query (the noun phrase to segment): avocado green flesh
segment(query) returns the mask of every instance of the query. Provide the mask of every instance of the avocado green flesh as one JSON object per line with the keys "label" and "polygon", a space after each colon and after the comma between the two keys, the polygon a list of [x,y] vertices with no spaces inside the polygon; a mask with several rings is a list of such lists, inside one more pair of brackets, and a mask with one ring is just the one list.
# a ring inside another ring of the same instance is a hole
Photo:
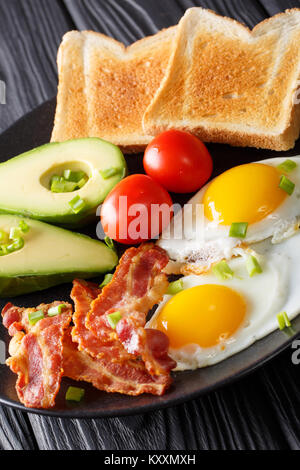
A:
{"label": "avocado green flesh", "polygon": [[[96,216],[97,207],[103,202],[107,195],[124,176],[126,172],[126,163],[123,155],[119,148],[107,142],[97,138],[87,138],[58,143],[50,143],[0,164],[0,214],[17,214],[51,223],[73,227],[80,226],[89,221]],[[56,174],[60,174],[65,169],[76,171],[84,171],[90,179],[83,187],[71,193],[54,193],[50,191],[52,177]],[[86,202],[85,209],[78,214],[73,213],[69,202],[77,195]],[[101,176],[101,172],[116,167],[120,172],[106,180]]]}
{"label": "avocado green flesh", "polygon": [[[69,282],[78,277],[86,279],[94,277],[112,270],[118,262],[117,254],[103,243],[83,235],[79,234],[38,221],[30,219],[25,219],[30,228],[29,232],[24,235],[25,245],[21,250],[0,257],[0,297],[15,296],[48,288],[65,282]],[[0,228],[8,233],[11,227],[17,227],[22,217],[10,215],[0,215]]]}

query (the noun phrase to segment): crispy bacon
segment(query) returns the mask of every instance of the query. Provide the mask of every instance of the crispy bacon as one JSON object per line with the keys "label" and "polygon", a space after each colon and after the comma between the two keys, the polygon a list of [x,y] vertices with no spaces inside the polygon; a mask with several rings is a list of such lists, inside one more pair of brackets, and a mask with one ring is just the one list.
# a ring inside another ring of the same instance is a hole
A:
{"label": "crispy bacon", "polygon": [[[116,392],[135,396],[144,393],[162,395],[171,384],[170,371],[176,364],[168,355],[169,340],[161,331],[145,329],[146,317],[149,310],[160,301],[168,286],[167,276],[161,272],[168,262],[166,252],[151,244],[127,250],[122,258],[111,283],[101,291],[95,284],[75,280],[71,296],[75,303],[74,326],[70,326],[72,315],[72,306],[68,303],[65,312],[52,318],[48,316],[48,309],[61,303],[57,301],[50,305],[43,304],[34,309],[24,309],[7,303],[2,312],[3,322],[12,337],[10,348],[11,356],[7,363],[18,376],[16,388],[20,401],[29,408],[49,408],[54,406],[61,380],[63,375],[78,381],[85,381],[91,383],[98,389],[109,392]],[[29,314],[41,309],[46,317],[32,326],[29,322]],[[121,318],[115,330],[108,320],[108,314],[120,311]]]}
{"label": "crispy bacon", "polygon": [[167,374],[176,367],[176,362],[168,356],[169,340],[163,332],[153,329],[145,329],[141,327],[136,328],[134,324],[131,324],[130,319],[124,318],[118,323],[117,328],[118,336],[127,351],[129,351],[137,357],[141,357],[145,364],[146,368],[151,375]]}
{"label": "crispy bacon", "polygon": [[143,362],[133,359],[122,362],[115,362],[109,357],[98,359],[94,358],[84,351],[79,351],[76,344],[72,340],[70,329],[65,335],[64,344],[64,362],[63,367],[65,376],[77,381],[84,381],[90,383],[96,388],[100,390],[113,393],[117,393],[135,396],[145,393],[156,395],[162,395],[170,385],[171,381],[170,377],[164,376],[151,376],[146,370]]}
{"label": "crispy bacon", "polygon": [[[79,341],[79,348],[72,342],[71,333],[66,334],[64,342],[64,374],[72,379],[90,382],[97,388],[109,392],[116,392],[135,396],[144,393],[162,395],[171,383],[170,375],[165,370],[163,374],[156,375],[148,373],[144,362],[127,352],[115,333],[111,333],[112,337],[108,342],[101,343],[97,337],[85,327],[85,318],[90,309],[90,304],[98,293],[96,286],[88,282],[75,280],[71,296],[75,303],[75,313],[73,319],[75,326],[72,331],[73,341]],[[93,356],[87,352],[92,350]],[[164,355],[168,354],[165,348]],[[163,340],[167,340],[164,334]]]}
{"label": "crispy bacon", "polygon": [[87,314],[90,309],[91,303],[101,294],[101,290],[94,284],[80,280],[75,280],[73,283],[73,288],[71,293],[71,297],[75,305],[75,311],[73,317],[74,326],[72,330],[72,338],[78,345],[79,350],[87,352],[94,357],[100,358],[106,356],[112,357],[115,359],[121,359],[125,360],[130,358],[129,354],[122,348],[121,348],[116,334],[112,332],[111,328],[106,330],[110,336],[103,342],[88,329],[87,329],[85,325]]}
{"label": "crispy bacon", "polygon": [[[10,345],[10,351],[11,357],[6,361],[12,371],[18,375],[16,389],[20,400],[26,407],[33,408],[52,408],[55,404],[55,399],[60,387],[61,378],[63,374],[63,342],[64,332],[70,323],[72,315],[72,306],[68,303],[64,312],[60,315],[53,317],[47,317],[48,309],[59,304],[62,302],[54,302],[53,304],[47,305],[43,304],[35,309],[27,309],[16,307],[11,304],[7,304],[2,311],[3,321],[4,325],[8,328],[10,334],[13,338]],[[44,311],[45,318],[41,320],[35,325],[31,326],[28,320],[28,315],[33,312],[40,310]]]}
{"label": "crispy bacon", "polygon": [[[147,314],[152,307],[161,300],[168,287],[167,276],[161,272],[169,260],[165,252],[152,244],[145,244],[137,248],[132,248],[126,251],[121,260],[112,281],[105,287],[100,295],[93,301],[85,322],[86,327],[97,337],[102,344],[110,346],[116,341],[116,337],[108,320],[108,315],[116,311],[120,312],[122,318],[117,327],[116,332],[118,340],[123,344],[125,350],[131,355],[142,358],[149,373],[153,375],[168,374],[175,364],[168,356],[167,352],[168,346],[168,339],[160,332],[148,332],[144,329]],[[95,357],[99,357],[89,344],[85,344],[85,349]],[[156,348],[161,343],[161,349]]]}

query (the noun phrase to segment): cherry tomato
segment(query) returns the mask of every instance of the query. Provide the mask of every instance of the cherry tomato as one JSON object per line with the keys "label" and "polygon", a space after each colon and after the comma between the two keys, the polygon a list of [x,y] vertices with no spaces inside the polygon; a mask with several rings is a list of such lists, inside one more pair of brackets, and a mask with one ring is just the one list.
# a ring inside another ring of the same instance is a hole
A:
{"label": "cherry tomato", "polygon": [[194,192],[204,185],[212,175],[213,167],[212,159],[205,145],[196,137],[188,133],[175,130],[169,130],[156,137],[148,146],[145,152],[144,159],[144,167],[147,174],[149,175],[169,191],[176,193],[185,193]]}
{"label": "cherry tomato", "polygon": [[119,182],[107,197],[103,204],[101,211],[101,220],[104,232],[112,239],[124,244],[135,244],[155,238],[168,226],[173,215],[172,208],[172,200],[167,191],[149,176],[140,174],[130,176]]}

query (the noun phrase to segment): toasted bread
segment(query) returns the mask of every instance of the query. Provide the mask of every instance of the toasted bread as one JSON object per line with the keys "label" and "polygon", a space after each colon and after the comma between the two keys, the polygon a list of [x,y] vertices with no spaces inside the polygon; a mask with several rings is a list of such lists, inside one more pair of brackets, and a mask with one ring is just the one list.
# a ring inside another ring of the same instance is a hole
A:
{"label": "toasted bread", "polygon": [[56,113],[52,141],[63,141],[74,138],[87,137],[100,137],[119,146],[128,153],[141,150],[148,144],[152,137],[143,133],[142,124],[142,117],[158,88],[166,70],[171,53],[172,44],[174,40],[176,28],[174,27],[160,32],[153,36],[142,39],[127,48],[122,44],[101,34],[88,31],[84,32],[70,32],[65,35],[59,50],[58,57],[59,83]]}
{"label": "toasted bread", "polygon": [[243,25],[231,19],[219,16],[211,11],[200,8],[190,8],[182,19],[178,27],[174,48],[165,77],[154,99],[147,109],[143,119],[144,133],[155,134],[170,128],[175,128],[189,131],[198,136],[204,141],[226,143],[237,146],[250,146],[280,150],[287,150],[293,147],[299,135],[300,121],[300,111],[295,102],[295,94],[299,85],[300,71],[300,9],[293,9],[277,15],[260,23],[251,31]]}

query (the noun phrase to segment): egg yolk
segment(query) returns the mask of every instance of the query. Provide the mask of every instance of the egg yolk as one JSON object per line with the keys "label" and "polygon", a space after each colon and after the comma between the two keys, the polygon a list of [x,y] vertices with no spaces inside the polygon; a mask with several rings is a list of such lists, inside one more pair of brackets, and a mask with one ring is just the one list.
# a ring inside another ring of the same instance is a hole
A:
{"label": "egg yolk", "polygon": [[233,335],[243,322],[246,314],[246,304],[242,296],[235,291],[225,286],[219,285],[207,284],[194,287],[181,292],[170,299],[163,308],[153,323],[151,327],[158,329],[166,334],[169,338],[171,347],[177,349],[189,344],[197,344],[203,348],[208,348],[219,344]]}
{"label": "egg yolk", "polygon": [[223,225],[230,225],[236,222],[247,222],[251,224],[258,222],[274,211],[287,197],[287,193],[279,187],[281,173],[276,168],[268,165],[257,163],[251,163],[235,167],[223,173],[212,182],[207,189],[203,200],[205,217],[209,220],[217,222]]}

